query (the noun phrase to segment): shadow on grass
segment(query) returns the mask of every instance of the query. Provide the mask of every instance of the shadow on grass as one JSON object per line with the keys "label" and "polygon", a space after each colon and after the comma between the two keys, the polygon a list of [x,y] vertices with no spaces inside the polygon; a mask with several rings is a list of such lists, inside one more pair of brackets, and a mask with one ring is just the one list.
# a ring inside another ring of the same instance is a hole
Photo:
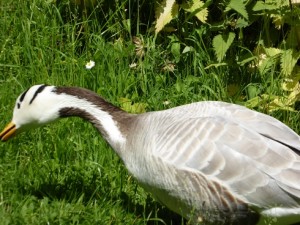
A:
{"label": "shadow on grass", "polygon": [[[149,196],[147,197],[145,206],[140,204],[135,204],[129,196],[124,192],[123,191],[120,197],[122,200],[122,204],[126,209],[140,217],[144,217],[148,218],[147,225],[151,225],[164,224],[162,223],[169,225],[182,225],[187,224],[187,221],[179,215],[174,212],[163,206],[159,203],[155,201],[150,197]],[[159,223],[158,224],[158,219],[163,222]]]}
{"label": "shadow on grass", "polygon": [[[124,211],[136,216],[138,218],[144,218],[146,225],[185,225],[194,224],[188,222],[179,215],[171,211],[148,196],[143,204],[136,203],[127,193],[121,191],[120,193],[116,193],[108,198],[113,202],[119,202]],[[41,185],[36,189],[27,189],[26,193],[34,196],[40,199],[47,197],[50,199],[61,199],[70,202],[74,202],[74,199],[78,199],[82,197],[83,204],[88,204],[92,200],[102,198],[105,193],[103,189],[98,192],[97,187],[90,184],[87,186],[79,182],[71,184],[65,185],[54,183],[45,183]],[[232,224],[232,214],[224,214],[224,218],[218,220],[210,223],[205,223],[205,225],[211,224],[216,225],[222,224],[223,225],[255,225],[259,219],[257,213],[246,211],[244,215],[243,212],[239,215],[233,215],[239,217],[238,222],[233,222]],[[105,189],[110,189],[109,184]],[[211,218],[215,217],[213,214]],[[96,184],[93,181],[92,184]],[[299,223],[294,225],[300,225]]]}
{"label": "shadow on grass", "polygon": [[[116,202],[121,200],[121,205],[124,209],[124,211],[135,215],[139,218],[145,218],[146,223],[144,224],[151,225],[158,225],[162,224],[171,225],[183,225],[187,223],[181,216],[171,211],[157,202],[154,201],[151,197],[147,197],[145,205],[134,203],[130,197],[124,192],[122,192],[118,195],[114,196],[110,196],[110,200],[114,201],[115,199]],[[79,182],[75,183],[67,184],[47,183],[40,184],[38,188],[31,187],[30,189],[27,185],[26,191],[25,189],[21,190],[24,194],[29,194],[34,196],[39,199],[42,199],[46,197],[53,200],[64,200],[70,202],[74,202],[74,199],[78,199],[83,196],[82,200],[83,204],[87,204],[93,199],[101,198],[98,196],[104,195],[103,190],[97,193],[97,187],[92,185],[93,186],[87,186]]]}

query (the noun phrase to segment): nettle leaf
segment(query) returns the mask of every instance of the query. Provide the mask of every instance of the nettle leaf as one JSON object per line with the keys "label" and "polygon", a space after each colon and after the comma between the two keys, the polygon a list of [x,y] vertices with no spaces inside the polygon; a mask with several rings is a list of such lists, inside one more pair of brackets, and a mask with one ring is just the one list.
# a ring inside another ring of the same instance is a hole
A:
{"label": "nettle leaf", "polygon": [[293,78],[291,79],[285,79],[283,83],[282,82],[281,86],[284,91],[287,91],[291,92],[295,90],[299,92],[297,93],[300,93],[300,89],[299,80],[298,78]]}
{"label": "nettle leaf", "polygon": [[246,3],[242,0],[231,0],[228,6],[227,7],[235,11],[241,15],[246,19],[248,20],[248,14],[246,10]]}
{"label": "nettle leaf", "polygon": [[149,105],[146,103],[132,103],[132,101],[130,99],[126,98],[119,98],[119,102],[121,106],[121,110],[122,109],[127,112],[132,113],[133,113],[137,114],[146,112],[146,107]]}
{"label": "nettle leaf", "polygon": [[236,28],[241,28],[246,27],[250,24],[243,18],[238,18],[236,22]]}
{"label": "nettle leaf", "polygon": [[280,59],[282,72],[284,76],[290,76],[300,56],[299,52],[296,52],[296,51],[292,49],[290,49],[283,51],[283,52]]}
{"label": "nettle leaf", "polygon": [[295,112],[295,108],[294,110],[291,106],[295,103],[295,99],[294,97],[288,98],[290,97],[280,96],[276,96],[274,100],[268,104],[269,113],[270,112],[280,110],[290,111]]}
{"label": "nettle leaf", "polygon": [[276,4],[277,3],[271,2],[257,1],[254,6],[252,10],[255,11],[259,11],[276,10],[278,8]]}
{"label": "nettle leaf", "polygon": [[281,54],[282,54],[282,50],[277,48],[264,48],[260,50],[264,53],[260,53],[258,56],[258,61],[256,66],[258,67],[260,73],[262,74],[266,73],[276,66],[276,64],[277,64]]}
{"label": "nettle leaf", "polygon": [[167,24],[173,19],[177,16],[179,7],[175,0],[163,0],[163,1],[156,10],[156,15],[157,19],[156,21],[155,32],[157,33],[161,31],[164,27]]}
{"label": "nettle leaf", "polygon": [[200,0],[190,0],[192,1],[188,1],[182,4],[181,7],[186,11],[191,13],[195,13],[195,15],[202,23],[206,23],[208,14],[208,10],[205,6],[205,8],[203,8],[204,4],[205,3]]}
{"label": "nettle leaf", "polygon": [[273,48],[272,47],[268,48],[264,48],[264,50],[267,56],[271,57],[275,57],[282,53],[282,50],[277,48]]}
{"label": "nettle leaf", "polygon": [[233,42],[233,41],[235,37],[235,33],[231,32],[227,33],[229,34],[224,34],[222,35],[220,34],[214,37],[212,42],[215,53],[218,61],[221,62],[225,55],[227,51]]}
{"label": "nettle leaf", "polygon": [[266,94],[262,94],[260,95],[250,99],[246,102],[244,104],[246,107],[251,108],[262,107],[260,108],[266,109],[268,104],[268,102],[272,101],[273,99],[274,101],[274,96]]}
{"label": "nettle leaf", "polygon": [[258,65],[259,72],[262,74],[264,74],[271,70],[274,66],[275,64],[276,66],[276,60],[277,62],[276,56],[271,56],[273,57],[268,57],[260,59]]}

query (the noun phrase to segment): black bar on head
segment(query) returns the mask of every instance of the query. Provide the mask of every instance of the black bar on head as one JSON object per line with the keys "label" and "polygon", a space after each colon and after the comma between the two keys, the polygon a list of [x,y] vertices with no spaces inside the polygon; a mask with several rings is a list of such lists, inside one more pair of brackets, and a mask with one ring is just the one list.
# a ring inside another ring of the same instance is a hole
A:
{"label": "black bar on head", "polygon": [[29,103],[30,105],[32,103],[37,96],[37,95],[43,91],[46,86],[49,86],[47,85],[43,85],[41,86],[37,89]]}
{"label": "black bar on head", "polygon": [[25,96],[29,89],[28,89],[24,92],[23,93],[20,98],[20,102],[22,102],[24,100]]}

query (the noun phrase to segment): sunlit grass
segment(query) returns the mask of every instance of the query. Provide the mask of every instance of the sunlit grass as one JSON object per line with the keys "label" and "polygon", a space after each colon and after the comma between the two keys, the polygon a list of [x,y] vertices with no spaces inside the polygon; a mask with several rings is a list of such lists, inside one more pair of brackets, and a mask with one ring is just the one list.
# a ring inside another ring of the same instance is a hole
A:
{"label": "sunlit grass", "polygon": [[[181,223],[181,219],[156,203],[148,194],[144,192],[127,172],[122,163],[91,125],[84,123],[79,119],[67,119],[42,128],[21,134],[16,138],[0,146],[0,205],[1,224],[162,224]],[[152,88],[144,78],[129,67],[130,63],[134,60],[134,47],[131,42],[105,41],[98,32],[92,29],[96,27],[97,21],[63,21],[55,5],[40,2],[8,1],[1,3],[0,12],[2,16],[0,20],[2,30],[0,38],[1,51],[0,56],[0,73],[1,128],[10,120],[14,102],[17,96],[33,84],[44,83],[58,85],[79,86],[88,88],[97,92],[117,105],[120,97],[124,97],[138,101],[145,101],[148,97]],[[86,64],[91,60],[95,61],[95,66],[86,70]],[[81,26],[90,26],[84,30],[80,35]],[[150,78],[155,75],[149,73]]]}
{"label": "sunlit grass", "polygon": [[[231,79],[231,72],[222,68],[213,68],[206,70],[201,61],[207,58],[208,50],[200,46],[197,52],[186,60],[186,64],[175,67],[174,71],[164,70],[166,61],[163,47],[155,44],[155,39],[150,36],[144,38],[146,53],[142,60],[137,57],[134,44],[130,41],[114,38],[106,39],[102,38],[103,27],[99,27],[97,21],[87,18],[83,21],[77,20],[66,20],[61,14],[55,4],[51,4],[46,1],[15,1],[9,0],[0,2],[0,107],[1,127],[9,122],[16,97],[33,84],[44,83],[56,85],[79,86],[91,89],[116,105],[120,105],[120,98],[127,98],[134,102],[146,103],[148,111],[159,110],[201,100],[219,100],[242,103],[244,88],[239,81],[240,95],[229,95],[226,82]],[[0,143],[0,212],[1,224],[184,224],[183,219],[163,207],[152,199],[134,180],[127,172],[122,163],[91,125],[84,123],[79,119],[66,119],[37,130],[26,132],[7,143]],[[298,113],[279,113],[273,114],[299,131]],[[278,91],[276,83],[271,86],[266,83],[264,88],[269,88],[270,93]],[[86,64],[91,60],[95,62],[94,68],[86,69]],[[130,67],[131,63],[136,63],[136,67]]]}

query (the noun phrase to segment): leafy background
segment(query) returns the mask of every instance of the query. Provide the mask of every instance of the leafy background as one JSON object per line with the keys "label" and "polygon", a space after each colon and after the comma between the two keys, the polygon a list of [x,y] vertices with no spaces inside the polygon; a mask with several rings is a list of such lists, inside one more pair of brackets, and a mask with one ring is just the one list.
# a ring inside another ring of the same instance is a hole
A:
{"label": "leafy background", "polygon": [[[148,0],[34,0],[30,1],[16,0],[0,1],[0,104],[1,128],[9,121],[16,97],[33,84],[44,83],[57,85],[78,86],[88,88],[129,112],[138,113],[164,109],[187,103],[204,100],[218,100],[240,104],[276,117],[299,132],[299,39],[299,3],[295,0],[267,0],[263,1],[223,0],[212,1],[188,0]],[[115,154],[92,127],[78,119],[67,119],[43,128],[25,133],[7,143],[0,143],[0,224],[189,224],[159,204],[136,183]],[[88,71],[84,66],[92,59],[96,65]],[[272,220],[265,223],[272,224]]]}

